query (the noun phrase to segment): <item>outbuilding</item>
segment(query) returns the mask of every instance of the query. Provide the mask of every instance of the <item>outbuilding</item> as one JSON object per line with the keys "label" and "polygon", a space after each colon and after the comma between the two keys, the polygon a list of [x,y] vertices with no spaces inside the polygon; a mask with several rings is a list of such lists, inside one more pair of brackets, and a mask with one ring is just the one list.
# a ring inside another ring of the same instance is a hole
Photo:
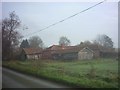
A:
{"label": "outbuilding", "polygon": [[41,59],[42,53],[42,49],[40,48],[23,48],[21,54],[21,58],[22,60],[29,59],[35,59],[33,60],[37,59]]}
{"label": "outbuilding", "polygon": [[94,54],[94,52],[90,49],[87,47],[84,48],[78,52],[78,60],[88,59],[92,59]]}

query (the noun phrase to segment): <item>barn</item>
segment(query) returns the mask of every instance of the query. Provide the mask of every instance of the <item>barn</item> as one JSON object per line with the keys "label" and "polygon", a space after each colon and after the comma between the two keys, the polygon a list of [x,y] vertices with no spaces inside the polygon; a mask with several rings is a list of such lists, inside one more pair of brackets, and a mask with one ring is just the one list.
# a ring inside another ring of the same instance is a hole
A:
{"label": "barn", "polygon": [[84,48],[78,52],[78,60],[88,59],[92,59],[94,54],[94,53],[95,52],[87,47]]}
{"label": "barn", "polygon": [[66,60],[64,59],[68,60],[71,59],[80,60],[89,59],[98,58],[102,58],[106,56],[108,57],[106,58],[111,57],[108,55],[115,56],[114,51],[114,49],[108,48],[102,47],[104,46],[94,45],[81,45],[79,46],[69,46],[69,48],[66,48],[57,50],[53,53],[51,53],[51,56],[53,59],[60,60],[58,59],[62,60]]}
{"label": "barn", "polygon": [[28,59],[32,59],[36,60],[37,59],[41,59],[42,53],[42,49],[40,48],[22,48],[21,55],[20,55],[22,60]]}
{"label": "barn", "polygon": [[65,52],[65,50],[69,50],[68,49],[70,50],[72,48],[74,47],[72,46],[65,46],[61,45],[63,46],[59,45],[53,45],[49,47],[42,51],[42,59],[60,59],[61,52]]}
{"label": "barn", "polygon": [[56,52],[52,54],[53,58],[54,59],[67,60],[71,60],[69,59],[74,60],[72,59],[78,60],[76,59],[80,60],[85,59],[90,59],[94,58],[94,51],[87,47],[83,48],[83,47],[74,46],[74,47],[67,49],[59,50]]}
{"label": "barn", "polygon": [[21,55],[21,59],[46,59],[62,60],[80,60],[89,59],[89,60],[94,58],[109,57],[110,57],[111,54],[112,58],[114,56],[115,58],[114,50],[109,48],[105,48],[101,46],[95,45],[88,45],[72,46],[63,46],[57,45],[53,45],[49,47],[43,50],[44,49],[38,48],[23,48],[20,57]]}

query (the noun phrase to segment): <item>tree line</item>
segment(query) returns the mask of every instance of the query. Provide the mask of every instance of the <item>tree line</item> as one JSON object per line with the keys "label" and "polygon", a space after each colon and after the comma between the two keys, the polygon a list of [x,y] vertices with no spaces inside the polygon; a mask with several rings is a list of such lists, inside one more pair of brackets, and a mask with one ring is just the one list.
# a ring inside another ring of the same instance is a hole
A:
{"label": "tree line", "polygon": [[[45,46],[42,40],[39,36],[33,36],[28,39],[29,40],[26,39],[21,42],[20,48],[45,48]],[[71,42],[70,41],[67,37],[64,36],[60,37],[59,44],[59,45],[63,46],[61,45],[65,46],[69,46]]]}
{"label": "tree line", "polygon": [[[91,43],[89,40],[83,41],[85,42],[80,42],[80,44],[84,44],[89,45],[94,44],[102,46],[108,48],[113,48],[113,43],[112,39],[108,37],[109,36],[102,34],[104,35],[98,35],[95,40],[94,39]],[[21,45],[19,46],[22,48],[30,48],[28,47],[37,48],[44,48],[44,44],[42,40],[39,36],[32,36],[34,37],[30,37],[27,41],[27,39],[22,41]],[[70,46],[71,45],[71,41],[66,37],[65,36],[61,36],[59,40],[59,45],[64,46]]]}
{"label": "tree line", "polygon": [[[27,40],[27,39],[22,41],[21,45],[20,42],[21,38],[22,40],[22,35],[20,34],[18,30],[19,28],[20,26],[21,28],[21,22],[18,16],[17,14],[16,16],[16,14],[14,11],[10,13],[8,18],[3,19],[1,24],[0,25],[2,25],[2,30],[0,30],[0,33],[2,33],[2,59],[7,60],[9,60],[13,58],[19,47],[24,48],[30,48],[28,47],[37,48],[45,48],[45,45],[42,40],[39,36],[35,36],[31,37]],[[113,48],[113,44],[114,44],[111,38],[108,36],[104,34],[102,35],[98,35],[93,42],[88,41],[80,42],[83,44],[89,44],[87,45],[92,44],[101,45],[101,46],[109,48]],[[71,41],[65,36],[61,36],[59,40],[59,45],[69,46],[71,45]]]}

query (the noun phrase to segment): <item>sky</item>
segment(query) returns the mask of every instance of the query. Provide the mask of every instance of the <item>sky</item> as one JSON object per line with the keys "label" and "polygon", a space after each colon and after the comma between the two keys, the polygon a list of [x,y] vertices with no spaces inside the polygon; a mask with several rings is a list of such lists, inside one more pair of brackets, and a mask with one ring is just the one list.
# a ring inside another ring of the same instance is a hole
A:
{"label": "sky", "polygon": [[[114,46],[117,47],[118,47],[118,3],[116,2],[105,2],[87,11],[76,16],[65,21],[47,29],[42,31],[38,31],[46,27],[63,19],[81,11],[85,9],[98,3],[99,2],[2,2],[2,18],[8,17],[9,13],[13,11],[18,15],[21,21],[22,26],[28,27],[29,28],[24,30],[21,28],[20,27],[19,32],[25,37],[22,39],[29,39],[29,37],[35,36],[39,36],[43,41],[45,45],[45,46],[49,46],[58,44],[59,40],[59,39],[61,36],[65,36],[71,41],[71,45],[76,45],[87,40],[92,41],[96,38],[97,35],[101,34],[105,34],[109,36],[112,40],[114,42]],[[36,32],[38,33],[33,33]]]}

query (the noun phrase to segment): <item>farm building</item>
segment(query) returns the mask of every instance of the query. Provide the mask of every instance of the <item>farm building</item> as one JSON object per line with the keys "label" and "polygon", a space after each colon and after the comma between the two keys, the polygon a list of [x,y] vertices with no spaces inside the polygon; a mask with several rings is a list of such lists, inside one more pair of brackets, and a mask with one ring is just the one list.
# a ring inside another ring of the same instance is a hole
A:
{"label": "farm building", "polygon": [[95,45],[87,45],[73,46],[65,46],[53,45],[55,46],[51,46],[48,50],[43,51],[43,52],[42,54],[47,56],[44,57],[47,57],[49,59],[63,60],[67,59],[65,60],[70,59],[80,59],[78,60],[87,59],[98,58],[106,56],[110,57],[108,55],[108,54],[112,54],[114,50],[109,48],[105,48],[101,46]]}
{"label": "farm building", "polygon": [[80,60],[83,59],[92,59],[94,55],[94,52],[90,49],[87,47],[83,48],[81,47],[75,46],[70,49],[68,49],[60,50],[54,53],[53,53],[52,57],[53,55],[53,59],[62,59],[64,60],[67,59],[65,60],[70,59],[77,59],[75,60],[80,59]]}
{"label": "farm building", "polygon": [[79,60],[86,59],[92,59],[94,54],[94,51],[90,49],[87,47],[84,48],[78,52],[78,58]]}
{"label": "farm building", "polygon": [[21,58],[22,60],[29,59],[40,59],[42,55],[42,49],[40,48],[23,48],[21,54]]}
{"label": "farm building", "polygon": [[54,53],[55,54],[60,51],[67,50],[65,49],[70,49],[74,46],[63,46],[57,45],[54,45],[50,46],[50,47],[45,49],[45,50],[42,51],[42,59],[55,59],[54,57]]}
{"label": "farm building", "polygon": [[73,60],[73,59],[77,60],[90,59],[104,57],[112,57],[110,56],[114,57],[118,54],[114,53],[114,49],[107,48],[101,47],[103,46],[93,45],[86,45],[70,46],[63,46],[57,45],[53,45],[43,50],[40,48],[23,48],[21,54],[21,59],[47,59],[62,60],[71,60],[69,59]]}

